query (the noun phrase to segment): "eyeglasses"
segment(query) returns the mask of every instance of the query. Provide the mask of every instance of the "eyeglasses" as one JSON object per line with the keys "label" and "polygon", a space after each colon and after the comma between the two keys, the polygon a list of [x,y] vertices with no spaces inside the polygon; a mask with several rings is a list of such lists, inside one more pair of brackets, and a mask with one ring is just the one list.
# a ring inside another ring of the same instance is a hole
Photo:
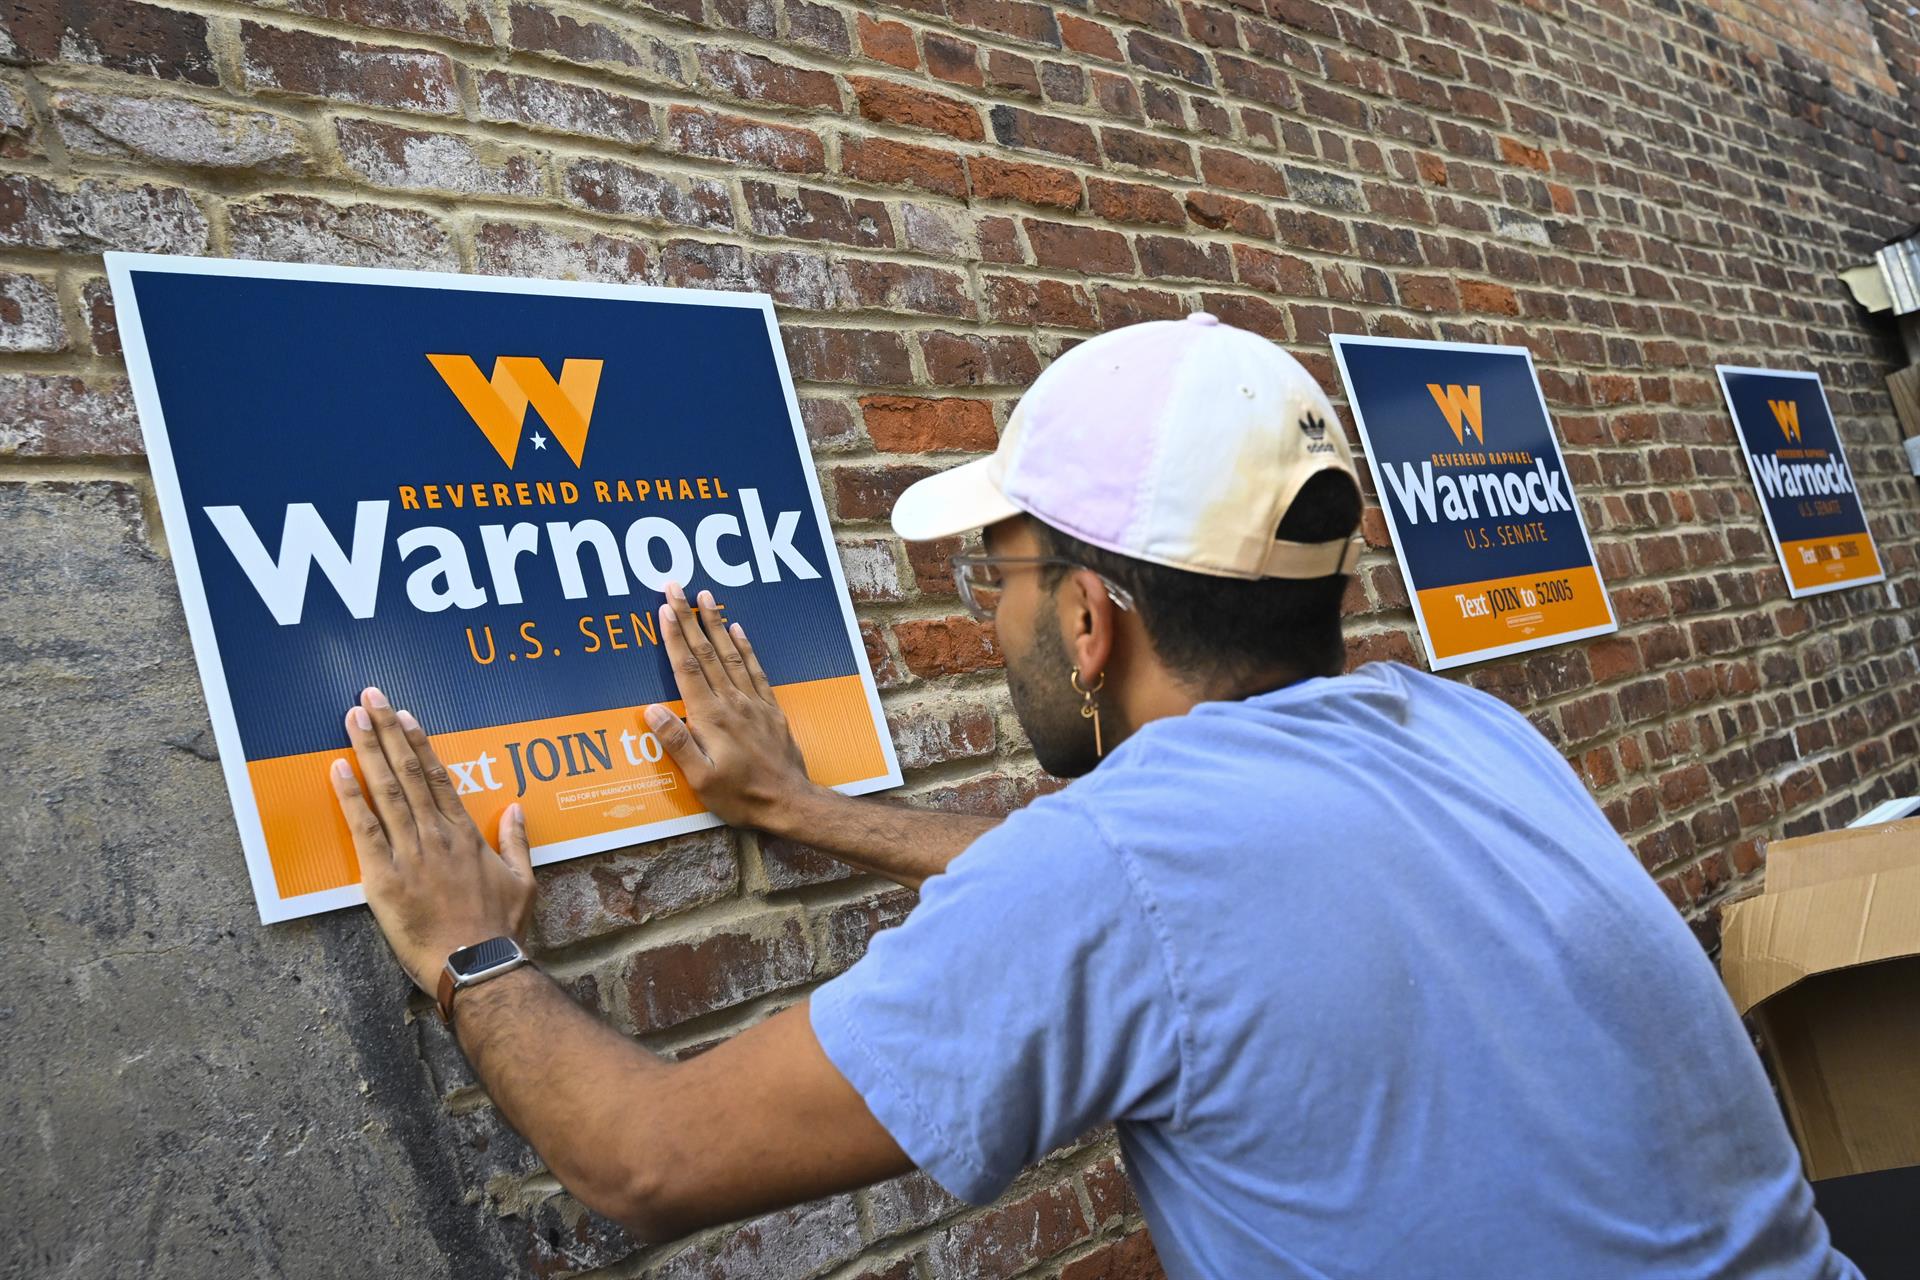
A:
{"label": "eyeglasses", "polygon": [[[994,618],[1004,593],[1003,566],[1057,566],[1074,569],[1086,569],[1084,565],[1064,557],[962,556],[951,557],[950,561],[958,594],[971,616],[980,621],[989,621]],[[1119,609],[1130,611],[1135,608],[1133,597],[1127,590],[1096,572],[1109,597]]]}

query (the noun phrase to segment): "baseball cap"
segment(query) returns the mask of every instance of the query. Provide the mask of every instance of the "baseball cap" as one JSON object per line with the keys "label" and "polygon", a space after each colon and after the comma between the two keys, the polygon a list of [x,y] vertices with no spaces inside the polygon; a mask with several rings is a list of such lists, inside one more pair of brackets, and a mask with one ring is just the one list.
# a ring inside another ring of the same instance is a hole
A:
{"label": "baseball cap", "polygon": [[1357,535],[1314,544],[1279,540],[1274,534],[1289,507],[1311,477],[1333,469],[1358,482],[1348,445],[1324,391],[1297,360],[1263,337],[1199,312],[1182,320],[1139,323],[1093,337],[1056,358],[1020,400],[993,455],[922,479],[900,494],[891,522],[902,539],[921,541],[962,533],[1024,512],[1081,541],[1136,559],[1221,577],[1306,579],[1351,572],[1364,543]]}

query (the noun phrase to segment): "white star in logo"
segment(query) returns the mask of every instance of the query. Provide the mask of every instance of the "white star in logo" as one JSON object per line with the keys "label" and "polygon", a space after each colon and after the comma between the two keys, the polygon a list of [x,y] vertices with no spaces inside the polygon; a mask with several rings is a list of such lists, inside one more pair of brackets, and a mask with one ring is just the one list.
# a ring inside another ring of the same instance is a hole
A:
{"label": "white star in logo", "polygon": [[536,450],[544,450],[548,439],[538,432],[531,436],[531,441]]}

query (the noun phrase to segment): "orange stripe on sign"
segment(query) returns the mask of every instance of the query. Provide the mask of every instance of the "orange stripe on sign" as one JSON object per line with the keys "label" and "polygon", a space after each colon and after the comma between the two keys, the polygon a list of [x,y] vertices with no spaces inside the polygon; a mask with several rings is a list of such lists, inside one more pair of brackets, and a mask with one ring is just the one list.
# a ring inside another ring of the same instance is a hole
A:
{"label": "orange stripe on sign", "polygon": [[[648,763],[647,727],[637,707],[433,735],[434,748],[451,767],[457,761],[475,789],[461,798],[481,830],[491,838],[507,805],[518,799],[526,808],[530,837],[539,845],[639,827],[705,811],[669,756]],[[283,899],[358,883],[357,861],[327,775],[333,760],[350,755],[343,732],[340,749],[249,762],[248,768],[264,830],[277,893]],[[887,768],[860,676],[852,675],[778,686],[775,690],[815,781],[830,786],[882,776]],[[527,792],[520,797],[515,758],[525,772]]]}
{"label": "orange stripe on sign", "polygon": [[1594,567],[1581,567],[1423,590],[1418,593],[1422,612],[1436,657],[1443,659],[1519,643],[1544,636],[1569,633],[1606,625],[1610,620],[1604,588]]}
{"label": "orange stripe on sign", "polygon": [[1830,537],[1792,541],[1780,544],[1789,579],[1796,588],[1828,586],[1838,582],[1878,577],[1882,569],[1871,540],[1864,532]]}

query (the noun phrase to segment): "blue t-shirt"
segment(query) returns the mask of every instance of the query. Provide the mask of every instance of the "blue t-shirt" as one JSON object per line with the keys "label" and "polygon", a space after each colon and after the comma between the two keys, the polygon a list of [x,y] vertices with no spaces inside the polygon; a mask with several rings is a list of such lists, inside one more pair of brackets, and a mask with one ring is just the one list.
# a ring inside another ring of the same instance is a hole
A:
{"label": "blue t-shirt", "polygon": [[1832,1247],[1757,1058],[1707,957],[1563,760],[1523,718],[1491,696],[1396,665],[1377,665],[1145,725],[1086,778],[1017,812],[928,881],[912,915],[812,998],[811,1023],[825,1051],[912,1160],[957,1196],[986,1203],[1047,1152],[1111,1120],[1163,1263],[1174,1279],[1467,1277],[1828,1279],[1859,1275]]}

